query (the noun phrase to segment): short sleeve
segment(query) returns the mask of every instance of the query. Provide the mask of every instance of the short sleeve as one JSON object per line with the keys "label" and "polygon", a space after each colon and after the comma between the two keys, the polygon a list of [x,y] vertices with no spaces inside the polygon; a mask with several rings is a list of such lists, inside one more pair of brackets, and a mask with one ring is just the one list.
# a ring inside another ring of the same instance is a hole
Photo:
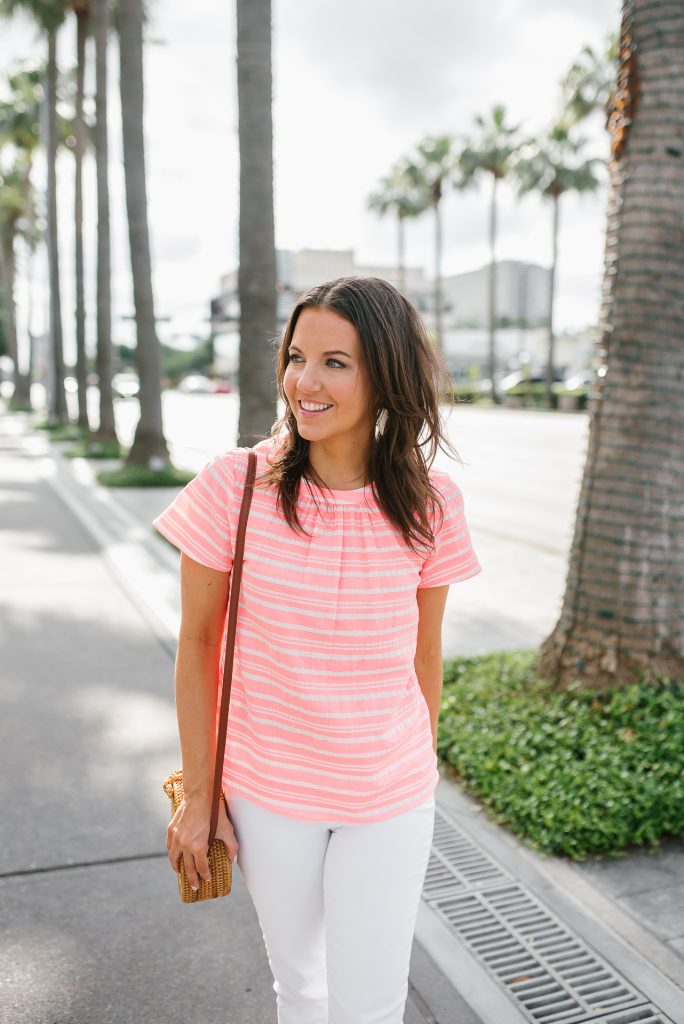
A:
{"label": "short sleeve", "polygon": [[422,564],[418,589],[450,584],[473,577],[482,571],[482,567],[473,549],[469,530],[465,516],[463,496],[459,487],[447,473],[441,473],[433,480],[436,488],[442,496],[444,515],[441,525],[439,515],[436,515],[434,525],[435,545],[434,550]]}
{"label": "short sleeve", "polygon": [[151,522],[156,530],[182,552],[194,560],[210,568],[229,573],[232,567],[233,554],[230,530],[230,512],[234,487],[234,471],[230,453],[214,458],[181,490],[169,506]]}

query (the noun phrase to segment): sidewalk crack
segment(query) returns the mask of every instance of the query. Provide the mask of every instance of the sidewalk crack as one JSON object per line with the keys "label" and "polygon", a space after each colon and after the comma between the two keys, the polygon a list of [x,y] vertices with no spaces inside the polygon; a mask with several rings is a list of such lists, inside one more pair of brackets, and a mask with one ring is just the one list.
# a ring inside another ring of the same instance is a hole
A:
{"label": "sidewalk crack", "polygon": [[0,880],[38,874],[47,874],[61,871],[117,864],[168,857],[168,852],[153,852],[92,860],[53,865],[41,867],[33,867],[6,872],[0,872]]}

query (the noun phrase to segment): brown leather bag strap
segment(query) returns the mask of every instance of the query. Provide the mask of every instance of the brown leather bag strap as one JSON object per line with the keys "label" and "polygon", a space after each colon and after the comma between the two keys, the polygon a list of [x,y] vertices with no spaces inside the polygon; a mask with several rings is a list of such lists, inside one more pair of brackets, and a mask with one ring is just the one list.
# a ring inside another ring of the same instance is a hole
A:
{"label": "brown leather bag strap", "polygon": [[214,839],[218,821],[219,801],[222,795],[222,776],[224,759],[235,644],[235,638],[240,586],[247,520],[251,503],[257,461],[255,452],[251,449],[248,454],[248,467],[238,523],[235,550],[231,573],[230,595],[228,605],[228,619],[222,693],[217,740],[211,816],[208,843],[209,847]]}

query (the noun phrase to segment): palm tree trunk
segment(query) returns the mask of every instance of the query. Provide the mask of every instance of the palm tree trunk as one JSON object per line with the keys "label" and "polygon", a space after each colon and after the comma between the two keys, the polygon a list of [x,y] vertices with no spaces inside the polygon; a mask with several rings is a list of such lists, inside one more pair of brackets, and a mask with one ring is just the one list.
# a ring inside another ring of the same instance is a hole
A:
{"label": "palm tree trunk", "polygon": [[48,396],[48,420],[50,424],[67,423],[68,419],[64,381],[65,375],[62,332],[57,213],[57,192],[56,172],[57,150],[57,124],[56,120],[57,84],[56,31],[48,31],[47,96],[47,140],[46,149],[47,171],[47,244],[49,271],[49,333],[51,357]]}
{"label": "palm tree trunk", "polygon": [[607,689],[623,687],[633,682],[684,679],[684,545],[680,542],[684,499],[684,404],[681,399],[684,371],[684,246],[682,242],[683,181],[681,148],[672,141],[684,137],[684,76],[681,59],[681,41],[684,37],[684,7],[655,0],[624,0],[620,52],[621,109],[614,112],[603,291],[597,355],[607,370],[596,382],[590,405],[588,449],[561,613],[557,624],[540,649],[538,672],[561,688],[576,679],[582,685]]}
{"label": "palm tree trunk", "polygon": [[12,408],[24,411],[32,411],[31,392],[31,383],[33,375],[33,337],[32,332],[34,297],[34,265],[33,261],[36,233],[36,210],[33,185],[31,180],[32,160],[30,156],[26,164],[24,185],[27,202],[29,228],[25,243],[27,306],[26,320],[27,372],[22,374],[17,363],[15,368],[14,391],[11,404]]}
{"label": "palm tree trunk", "polygon": [[14,236],[8,232],[2,239],[0,246],[0,278],[2,286],[4,300],[2,304],[4,317],[3,316],[7,348],[7,353],[13,364],[13,372],[16,392],[16,382],[18,371],[18,353],[16,323],[16,312],[14,296],[15,288],[15,273]]}
{"label": "palm tree trunk", "polygon": [[88,429],[87,396],[87,375],[85,341],[84,257],[83,252],[83,203],[82,174],[83,158],[85,147],[85,128],[83,114],[84,82],[88,15],[80,8],[76,11],[77,31],[77,80],[74,127],[75,143],[74,151],[75,163],[75,294],[76,371],[78,406],[78,425]]}
{"label": "palm tree trunk", "polygon": [[16,322],[16,306],[14,296],[15,291],[16,263],[14,249],[14,234],[3,237],[0,247],[0,280],[4,296],[3,308],[5,332],[8,354],[13,364],[13,376],[14,390],[9,404],[12,410],[30,411],[30,377],[20,372],[18,354],[18,340]]}
{"label": "palm tree trunk", "polygon": [[495,252],[497,224],[496,225],[497,209],[496,204],[497,176],[492,174],[493,181],[490,211],[489,240],[490,250],[489,284],[488,293],[489,352],[489,374],[492,384],[492,398],[495,403],[500,403],[501,399],[496,381],[496,311],[497,307],[496,292],[496,263]]}
{"label": "palm tree trunk", "polygon": [[434,293],[435,323],[436,346],[439,353],[443,354],[442,307],[442,240],[441,205],[438,199],[433,206],[435,217],[435,270]]}
{"label": "palm tree trunk", "polygon": [[237,62],[240,168],[239,261],[238,283],[240,307],[240,401],[238,445],[249,446],[269,431],[277,412],[277,393],[274,381],[273,352],[270,342],[277,331],[275,250],[273,197],[271,35],[271,0],[237,0]]}
{"label": "palm tree trunk", "polygon": [[108,166],[107,62],[109,22],[108,0],[93,0],[92,8],[96,71],[96,113],[95,136],[97,191],[97,331],[96,362],[99,396],[99,425],[95,435],[97,441],[116,441],[112,388],[110,225]]}
{"label": "palm tree trunk", "polygon": [[137,338],[136,361],[140,382],[140,416],[133,444],[128,456],[128,463],[147,465],[150,469],[161,468],[170,461],[163,432],[161,398],[161,350],[157,334],[154,308],[146,190],[143,120],[143,19],[142,0],[120,0],[119,10],[120,56],[120,76],[125,184]]}
{"label": "palm tree trunk", "polygon": [[398,220],[398,289],[403,293],[405,290],[405,216],[399,208],[397,220]]}
{"label": "palm tree trunk", "polygon": [[549,278],[548,336],[547,343],[546,405],[550,409],[556,406],[555,396],[553,392],[555,353],[554,311],[555,291],[555,283],[558,253],[559,215],[559,195],[553,193],[551,197],[553,206],[552,243],[552,259]]}

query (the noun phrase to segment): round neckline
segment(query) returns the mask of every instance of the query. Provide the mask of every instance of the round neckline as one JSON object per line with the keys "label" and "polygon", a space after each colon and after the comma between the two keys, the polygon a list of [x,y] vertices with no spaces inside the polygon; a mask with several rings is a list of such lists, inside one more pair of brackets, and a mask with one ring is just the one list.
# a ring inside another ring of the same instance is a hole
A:
{"label": "round neckline", "polygon": [[[325,500],[342,503],[357,504],[375,502],[371,484],[364,485],[360,488],[349,489],[345,490],[337,489],[322,488],[315,484],[302,478],[300,482],[300,497],[307,494],[309,488],[317,495]],[[253,447],[257,448],[261,445],[268,446],[273,450],[277,442],[277,438],[269,437]],[[266,456],[268,462],[268,455]]]}
{"label": "round neckline", "polygon": [[310,488],[317,494],[326,499],[332,498],[337,501],[353,503],[360,503],[365,501],[368,496],[372,496],[372,485],[368,484],[360,488],[350,489],[340,489],[322,488],[312,482],[302,480],[303,488]]}

